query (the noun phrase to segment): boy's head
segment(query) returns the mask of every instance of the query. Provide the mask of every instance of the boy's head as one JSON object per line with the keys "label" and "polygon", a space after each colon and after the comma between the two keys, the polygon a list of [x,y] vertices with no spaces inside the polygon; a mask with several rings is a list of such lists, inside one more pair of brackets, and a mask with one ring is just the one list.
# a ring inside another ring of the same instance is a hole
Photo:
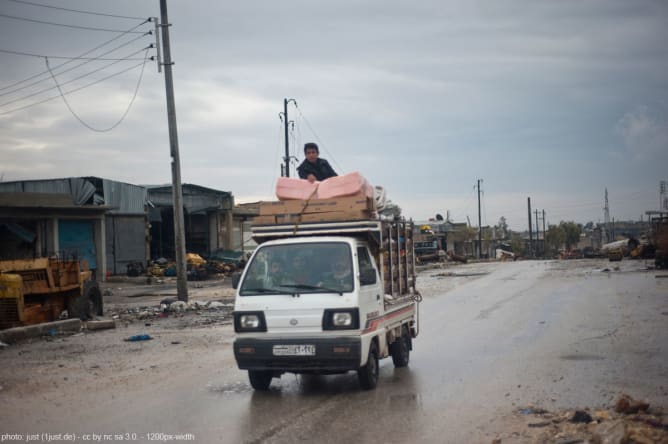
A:
{"label": "boy's head", "polygon": [[315,162],[319,155],[319,149],[317,144],[312,142],[311,142],[304,144],[304,151],[306,159],[311,162]]}

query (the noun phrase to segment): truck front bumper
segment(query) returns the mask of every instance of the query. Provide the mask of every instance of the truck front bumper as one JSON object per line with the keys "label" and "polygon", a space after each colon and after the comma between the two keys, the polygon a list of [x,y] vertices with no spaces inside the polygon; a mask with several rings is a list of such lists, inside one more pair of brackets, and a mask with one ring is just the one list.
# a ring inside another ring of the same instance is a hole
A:
{"label": "truck front bumper", "polygon": [[[239,368],[243,370],[271,370],[279,372],[308,373],[338,373],[359,368],[361,360],[361,341],[359,337],[334,337],[330,338],[267,339],[247,338],[237,338],[234,343],[234,353]],[[299,346],[306,345],[315,347],[315,354],[308,356],[276,356],[274,346],[282,347],[292,345]]]}

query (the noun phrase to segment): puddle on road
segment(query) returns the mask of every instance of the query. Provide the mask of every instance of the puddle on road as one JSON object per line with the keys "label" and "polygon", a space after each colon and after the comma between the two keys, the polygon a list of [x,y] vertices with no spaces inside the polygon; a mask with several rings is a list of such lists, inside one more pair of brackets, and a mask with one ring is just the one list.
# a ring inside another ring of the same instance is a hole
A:
{"label": "puddle on road", "polygon": [[564,355],[560,356],[560,359],[564,360],[581,361],[587,361],[604,360],[605,358],[601,356],[588,354],[572,354],[570,355]]}
{"label": "puddle on road", "polygon": [[214,393],[225,395],[237,394],[248,393],[253,391],[252,387],[246,382],[237,381],[237,382],[230,383],[221,385],[211,384],[207,384],[207,391]]}

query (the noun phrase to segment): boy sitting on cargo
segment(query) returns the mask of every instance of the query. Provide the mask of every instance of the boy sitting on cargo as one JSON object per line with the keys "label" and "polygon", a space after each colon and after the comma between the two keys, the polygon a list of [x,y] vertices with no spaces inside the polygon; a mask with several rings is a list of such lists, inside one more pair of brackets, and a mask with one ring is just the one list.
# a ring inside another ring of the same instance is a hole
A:
{"label": "boy sitting on cargo", "polygon": [[319,149],[317,143],[310,142],[305,144],[304,151],[306,159],[298,166],[297,170],[300,178],[305,179],[312,183],[316,181],[322,181],[328,178],[337,176],[337,174],[330,165],[328,161],[319,157]]}

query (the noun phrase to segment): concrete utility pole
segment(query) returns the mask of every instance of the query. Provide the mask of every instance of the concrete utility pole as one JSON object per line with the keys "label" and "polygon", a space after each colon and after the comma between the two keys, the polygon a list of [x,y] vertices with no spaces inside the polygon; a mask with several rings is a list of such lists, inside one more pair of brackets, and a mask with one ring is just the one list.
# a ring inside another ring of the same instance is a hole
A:
{"label": "concrete utility pole", "polygon": [[543,252],[545,255],[546,250],[545,237],[545,211],[543,208],[542,212],[542,216],[543,232]]}
{"label": "concrete utility pole", "polygon": [[288,128],[289,124],[288,113],[288,103],[292,102],[296,103],[295,99],[284,99],[284,108],[283,115],[284,125],[285,147],[285,155],[284,159],[285,165],[285,177],[290,177],[289,160],[290,162],[289,145]]}
{"label": "concrete utility pole", "polygon": [[538,219],[539,221],[538,215],[538,211],[539,210],[535,209],[535,217],[536,237],[536,255],[540,254],[540,233],[539,224]]}
{"label": "concrete utility pole", "polygon": [[482,181],[482,179],[478,179],[477,182],[478,205],[478,224],[479,228],[478,239],[478,259],[480,259],[482,254],[482,236],[481,213],[481,198],[480,200],[481,193],[480,184]]}
{"label": "concrete utility pole", "polygon": [[172,180],[174,216],[175,244],[178,300],[188,302],[188,291],[185,259],[186,255],[184,222],[180,165],[180,161],[175,107],[173,86],[172,67],[173,63],[171,58],[169,34],[169,25],[166,0],[160,0],[162,38],[164,53],[165,81],[170,145],[170,152],[172,159]]}
{"label": "concrete utility pole", "polygon": [[533,248],[532,227],[532,221],[531,208],[531,204],[530,197],[527,198],[528,204],[528,216],[529,238],[529,256],[533,256]]}

